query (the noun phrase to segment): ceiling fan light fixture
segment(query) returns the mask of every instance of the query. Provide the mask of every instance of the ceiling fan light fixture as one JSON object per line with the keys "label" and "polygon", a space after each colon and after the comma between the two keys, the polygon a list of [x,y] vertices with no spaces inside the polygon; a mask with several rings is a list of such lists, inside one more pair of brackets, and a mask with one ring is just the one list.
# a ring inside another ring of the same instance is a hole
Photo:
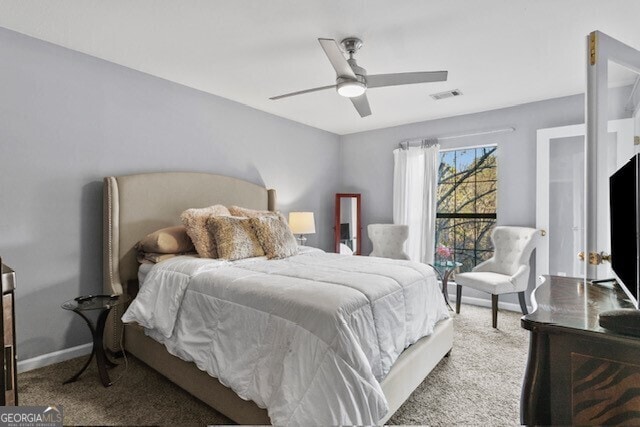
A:
{"label": "ceiling fan light fixture", "polygon": [[343,80],[337,84],[337,90],[338,94],[344,97],[351,98],[360,96],[365,93],[366,89],[366,85],[362,82],[355,80]]}
{"label": "ceiling fan light fixture", "polygon": [[[319,43],[336,74],[336,84],[309,89],[272,97],[269,99],[274,100],[335,88],[338,94],[343,97],[349,98],[359,115],[364,118],[371,115],[371,110],[366,93],[367,89],[373,88],[447,81],[448,71],[425,71],[369,75],[366,69],[358,65],[355,56],[356,52],[362,47],[362,41],[355,37],[349,37],[341,41],[342,49],[334,39],[324,38],[318,38]],[[456,90],[451,96],[456,96],[462,93]],[[348,58],[345,58],[344,53],[348,53]]]}

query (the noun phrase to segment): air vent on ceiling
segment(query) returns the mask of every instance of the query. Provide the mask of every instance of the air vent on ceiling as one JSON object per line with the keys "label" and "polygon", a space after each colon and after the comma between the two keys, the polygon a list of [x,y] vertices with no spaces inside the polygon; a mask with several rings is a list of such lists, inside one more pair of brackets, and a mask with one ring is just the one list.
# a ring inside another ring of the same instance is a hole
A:
{"label": "air vent on ceiling", "polygon": [[433,99],[438,100],[446,99],[447,98],[454,97],[462,95],[461,91],[457,89],[447,91],[433,94],[430,95]]}

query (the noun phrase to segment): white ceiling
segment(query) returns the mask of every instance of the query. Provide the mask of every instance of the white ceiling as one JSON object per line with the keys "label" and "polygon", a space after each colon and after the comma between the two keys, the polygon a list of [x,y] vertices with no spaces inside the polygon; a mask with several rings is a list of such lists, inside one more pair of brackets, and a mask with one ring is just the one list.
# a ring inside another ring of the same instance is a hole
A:
{"label": "white ceiling", "polygon": [[[357,0],[223,0],[0,0],[0,26],[236,101],[267,112],[339,134],[343,134],[491,109],[583,92],[585,83],[585,37],[591,30],[599,30],[640,49],[640,0]],[[272,102],[270,96],[335,83],[335,73],[316,40],[319,36],[339,40],[354,34],[365,42],[356,59],[371,74],[448,69],[448,82],[375,89],[367,91],[373,115],[361,119],[349,101],[330,90]],[[428,94],[458,88],[465,95],[436,102]]]}

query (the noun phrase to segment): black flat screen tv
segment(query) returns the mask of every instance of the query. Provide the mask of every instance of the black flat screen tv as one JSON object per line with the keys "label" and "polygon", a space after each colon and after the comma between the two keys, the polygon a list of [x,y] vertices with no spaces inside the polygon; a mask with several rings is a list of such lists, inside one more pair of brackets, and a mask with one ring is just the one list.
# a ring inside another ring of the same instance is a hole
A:
{"label": "black flat screen tv", "polygon": [[640,221],[639,198],[640,180],[640,154],[637,154],[627,163],[615,172],[610,178],[610,206],[611,240],[611,256],[612,268],[620,285],[631,299],[635,307],[639,309],[638,300],[640,285],[640,247],[639,243]]}

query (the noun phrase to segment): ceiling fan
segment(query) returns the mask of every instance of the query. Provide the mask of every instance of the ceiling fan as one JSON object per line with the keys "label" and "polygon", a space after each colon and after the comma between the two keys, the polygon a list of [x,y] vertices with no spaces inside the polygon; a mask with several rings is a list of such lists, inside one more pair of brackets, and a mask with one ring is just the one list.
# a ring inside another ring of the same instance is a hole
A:
{"label": "ceiling fan", "polygon": [[414,72],[387,74],[367,75],[366,70],[358,65],[354,57],[355,53],[361,48],[363,43],[359,38],[349,37],[341,41],[342,48],[350,57],[346,59],[335,40],[322,38],[317,39],[336,72],[336,84],[289,93],[269,98],[273,101],[289,97],[328,89],[335,88],[340,96],[349,97],[362,118],[372,114],[365,91],[370,88],[443,81],[447,81],[447,71]]}

